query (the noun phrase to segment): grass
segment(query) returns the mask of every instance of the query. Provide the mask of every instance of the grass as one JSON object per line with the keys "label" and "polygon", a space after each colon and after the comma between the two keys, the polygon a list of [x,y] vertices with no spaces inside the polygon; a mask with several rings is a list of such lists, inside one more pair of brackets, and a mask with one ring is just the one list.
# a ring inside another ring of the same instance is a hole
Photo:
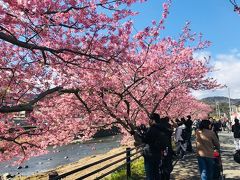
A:
{"label": "grass", "polygon": [[[128,180],[141,180],[145,179],[144,165],[144,161],[143,157],[142,157],[131,163],[131,178],[128,178]],[[123,168],[111,174],[105,178],[103,179],[106,180],[127,180],[126,171],[126,167]],[[172,146],[174,150],[176,149],[176,145],[174,141],[172,141]]]}
{"label": "grass", "polygon": [[[131,163],[131,178],[128,178],[128,180],[139,180],[144,179],[145,174],[144,169],[144,161],[142,156],[141,158],[140,158],[135,161]],[[126,172],[126,168],[126,167],[119,170],[114,173],[113,173],[104,179],[105,180],[123,180],[127,179]]]}

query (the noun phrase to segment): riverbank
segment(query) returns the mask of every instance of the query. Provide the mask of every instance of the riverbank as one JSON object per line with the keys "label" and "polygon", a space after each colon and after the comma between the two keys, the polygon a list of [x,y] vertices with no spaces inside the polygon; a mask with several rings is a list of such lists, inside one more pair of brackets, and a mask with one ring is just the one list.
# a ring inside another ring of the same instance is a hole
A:
{"label": "riverbank", "polygon": [[77,141],[74,143],[54,148],[49,147],[49,153],[41,156],[33,157],[27,161],[20,165],[12,166],[12,161],[6,162],[2,162],[0,165],[0,176],[6,173],[13,175],[24,176],[32,176],[33,174],[37,174],[42,172],[46,172],[61,166],[76,162],[77,161],[86,157],[89,157],[100,154],[104,154],[111,150],[120,146],[121,136],[117,135],[118,136],[113,136],[101,138],[94,139],[87,142],[82,143]]}
{"label": "riverbank", "polygon": [[[127,146],[120,146],[122,147],[112,149],[106,153],[97,155],[94,155],[89,157],[83,158],[77,161],[66,165],[58,166],[57,168],[49,170],[49,171],[42,173],[35,174],[30,176],[16,176],[15,179],[18,180],[47,180],[48,178],[49,173],[55,171],[59,174],[62,174],[70,171],[83,166],[102,159],[109,156],[122,152],[126,150]],[[122,158],[126,156],[125,154],[122,155],[117,157],[100,164],[93,166],[92,167],[82,171],[80,173],[76,173],[73,175],[71,175],[64,179],[68,179],[70,180],[75,179],[78,177],[91,171],[93,171],[101,167],[114,161]],[[90,180],[95,178],[105,172],[103,171],[102,173],[98,173],[96,177],[96,175],[92,175],[92,176],[88,178]],[[108,171],[109,171],[120,165],[122,162],[116,164],[107,170]]]}
{"label": "riverbank", "polygon": [[[232,134],[224,132],[219,134],[222,152],[223,172],[226,178],[230,180],[235,180],[240,179],[239,169],[239,165],[233,159],[234,148]],[[195,180],[193,179],[199,178],[198,166],[197,161],[196,154],[188,154],[185,158],[179,161],[174,168],[173,173],[172,171],[171,179],[179,180],[190,179]],[[126,146],[120,146],[122,147],[115,148],[105,153],[94,155],[79,159],[75,162],[60,166],[51,170],[56,170],[60,174],[71,171],[72,170],[97,161],[126,150]],[[19,176],[14,179],[21,180],[48,180],[48,174],[52,171],[50,170],[42,173],[35,174],[31,176]],[[68,177],[67,179],[71,180],[76,178],[82,175],[90,172],[112,162],[117,159],[113,159],[110,161],[106,161],[105,164],[97,165],[81,172]],[[111,169],[106,170],[109,171],[115,167],[119,166],[121,164],[115,164]],[[92,176],[86,179],[90,180],[93,179],[97,176]],[[124,153],[120,158],[125,156]],[[98,173],[98,177],[102,174]]]}

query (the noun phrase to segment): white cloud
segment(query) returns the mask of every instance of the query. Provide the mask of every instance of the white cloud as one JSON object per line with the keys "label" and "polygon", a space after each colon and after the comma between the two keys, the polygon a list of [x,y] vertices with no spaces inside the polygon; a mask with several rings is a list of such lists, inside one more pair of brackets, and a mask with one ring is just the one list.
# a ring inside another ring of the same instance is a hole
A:
{"label": "white cloud", "polygon": [[[230,93],[230,97],[233,98],[240,98],[240,51],[236,49],[234,49],[228,54],[220,54],[214,57],[212,57],[211,61],[211,65],[213,65],[215,71],[210,74],[210,76],[214,78],[221,84],[226,85],[229,87]],[[199,99],[204,97],[215,96],[223,96],[228,97],[228,90],[227,88],[223,88],[218,90],[212,91],[197,91],[193,92],[193,95]],[[204,52],[206,53],[201,53],[194,56],[202,57],[207,55],[207,57],[210,56],[210,52]]]}

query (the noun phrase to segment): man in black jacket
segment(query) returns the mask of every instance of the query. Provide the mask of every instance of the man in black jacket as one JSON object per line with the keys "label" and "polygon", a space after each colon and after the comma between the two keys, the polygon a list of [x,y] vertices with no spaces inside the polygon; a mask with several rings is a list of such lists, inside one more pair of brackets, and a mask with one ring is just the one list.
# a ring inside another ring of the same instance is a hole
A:
{"label": "man in black jacket", "polygon": [[146,134],[142,139],[143,141],[146,145],[144,149],[144,162],[147,179],[148,180],[158,180],[162,179],[160,173],[160,166],[162,163],[164,156],[168,156],[168,154],[172,153],[171,136],[172,132],[171,129],[167,128],[167,127],[166,123],[162,123],[159,114],[155,113],[154,113],[150,115],[150,119],[149,121],[150,127],[146,133]]}
{"label": "man in black jacket", "polygon": [[235,119],[235,123],[232,127],[232,131],[234,136],[234,142],[236,149],[236,151],[240,151],[240,126],[239,121],[236,117]]}
{"label": "man in black jacket", "polygon": [[189,152],[193,152],[191,139],[192,135],[192,127],[193,123],[191,119],[191,116],[189,115],[188,114],[187,119],[184,123],[186,127],[187,137],[187,149],[185,149]]}

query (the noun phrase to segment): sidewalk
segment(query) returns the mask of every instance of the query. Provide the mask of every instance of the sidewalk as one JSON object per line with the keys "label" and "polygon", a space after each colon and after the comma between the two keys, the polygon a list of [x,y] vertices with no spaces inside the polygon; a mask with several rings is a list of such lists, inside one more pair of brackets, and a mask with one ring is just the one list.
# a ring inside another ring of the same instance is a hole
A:
{"label": "sidewalk", "polygon": [[240,164],[236,163],[233,159],[233,155],[235,151],[235,147],[233,141],[233,137],[232,133],[228,133],[224,132],[222,133],[220,133],[220,140],[222,152],[222,160],[223,168],[226,179],[230,180],[237,179],[235,180],[240,180]]}
{"label": "sidewalk", "polygon": [[[235,150],[234,146],[233,141],[232,133],[220,132],[222,133],[219,133],[221,147],[222,155],[223,172],[225,176],[226,180],[240,180],[240,164],[236,163],[233,159],[233,155]],[[200,179],[199,173],[198,170],[198,166],[197,161],[196,154],[188,154],[184,160],[180,160],[175,166],[173,171],[171,179],[174,180],[196,180]],[[193,146],[195,146],[195,142],[193,142]]]}
{"label": "sidewalk", "polygon": [[171,178],[173,180],[195,180],[200,179],[200,177],[198,171],[198,166],[197,159],[195,154],[187,154],[184,159],[178,161],[176,165],[174,167]]}

